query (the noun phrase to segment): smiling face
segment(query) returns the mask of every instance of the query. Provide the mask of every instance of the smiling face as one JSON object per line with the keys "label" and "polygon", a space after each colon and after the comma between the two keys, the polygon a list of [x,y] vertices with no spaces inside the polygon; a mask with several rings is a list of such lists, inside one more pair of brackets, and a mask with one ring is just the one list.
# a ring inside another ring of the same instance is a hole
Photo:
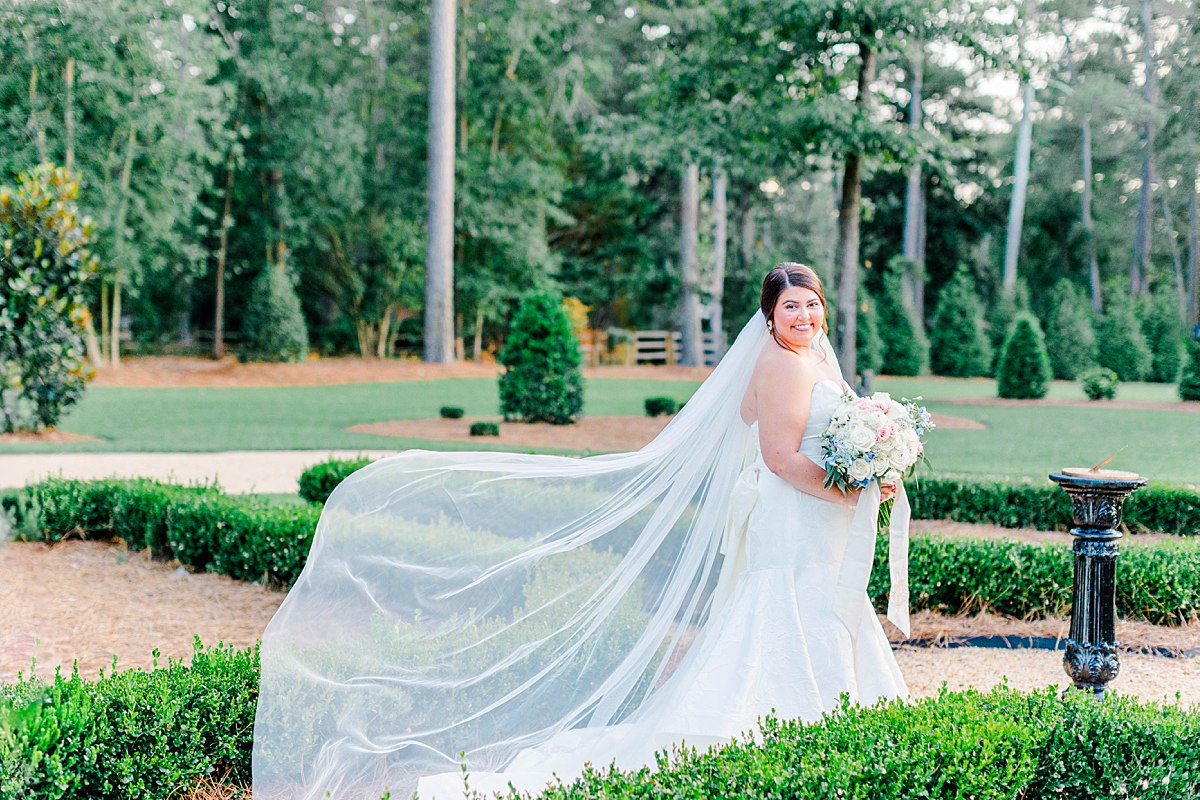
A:
{"label": "smiling face", "polygon": [[813,290],[803,287],[790,287],[782,291],[778,297],[773,311],[772,318],[775,336],[784,344],[794,349],[809,347],[816,335],[817,331],[822,329],[825,316],[825,307],[819,295]]}

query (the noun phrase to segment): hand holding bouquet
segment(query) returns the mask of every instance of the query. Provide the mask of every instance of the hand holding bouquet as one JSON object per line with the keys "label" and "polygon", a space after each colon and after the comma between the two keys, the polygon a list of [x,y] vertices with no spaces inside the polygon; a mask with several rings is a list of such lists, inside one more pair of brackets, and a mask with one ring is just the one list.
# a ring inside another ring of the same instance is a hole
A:
{"label": "hand holding bouquet", "polygon": [[[922,436],[935,427],[928,411],[911,400],[896,401],[886,392],[877,392],[867,397],[859,398],[850,393],[843,394],[843,402],[835,411],[826,430],[822,435],[822,455],[826,472],[824,487],[838,487],[844,494],[851,489],[862,489],[875,480],[883,484],[894,483],[913,472],[918,462],[924,459]],[[889,525],[892,500],[887,500],[881,506],[881,521],[884,526]]]}

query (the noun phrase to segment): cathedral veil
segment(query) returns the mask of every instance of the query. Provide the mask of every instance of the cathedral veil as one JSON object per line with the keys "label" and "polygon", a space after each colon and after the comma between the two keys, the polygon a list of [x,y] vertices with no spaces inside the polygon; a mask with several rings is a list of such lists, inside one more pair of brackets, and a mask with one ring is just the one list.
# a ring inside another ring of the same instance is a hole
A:
{"label": "cathedral veil", "polygon": [[[345,479],[325,505],[305,568],[263,636],[253,760],[255,798],[409,797],[423,776],[456,771],[464,761],[471,772],[500,772],[520,753],[570,729],[603,727],[625,722],[646,702],[699,632],[737,568],[734,554],[725,555],[731,493],[748,457],[755,453],[751,429],[740,420],[740,405],[761,349],[769,338],[762,314],[755,313],[711,375],[658,437],[637,452],[580,458],[488,452],[456,453],[409,451],[374,463]],[[820,335],[821,348],[832,358],[827,336]]]}

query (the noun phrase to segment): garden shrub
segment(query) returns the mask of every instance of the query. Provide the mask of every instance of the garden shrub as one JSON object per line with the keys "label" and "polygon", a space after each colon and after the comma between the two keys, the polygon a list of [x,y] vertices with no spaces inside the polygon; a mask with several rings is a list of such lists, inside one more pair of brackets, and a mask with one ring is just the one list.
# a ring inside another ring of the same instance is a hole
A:
{"label": "garden shrub", "polygon": [[[599,800],[617,797],[716,797],[876,800],[906,800],[910,798],[999,800],[1018,796],[1026,800],[1109,797],[1116,787],[1127,787],[1120,796],[1188,800],[1200,794],[1200,711],[1138,700],[1116,693],[1099,702],[1077,691],[1060,697],[1054,686],[1026,693],[1001,685],[989,691],[942,692],[921,700],[881,702],[866,708],[845,700],[834,712],[812,723],[766,717],[756,731],[726,746],[704,749],[678,745],[661,755],[656,768],[631,771],[590,767],[575,782],[554,784],[539,796],[545,800]],[[190,669],[178,664],[151,672],[120,672],[93,682],[59,676],[48,684],[28,680],[0,690],[0,717],[18,724],[0,726],[0,796],[36,800],[143,798],[157,800],[181,796],[203,777],[216,776],[231,790],[249,785],[258,670],[257,652],[217,649],[197,653]]]}
{"label": "garden shrub", "polygon": [[1017,399],[1037,399],[1046,396],[1051,378],[1051,370],[1042,333],[1035,317],[1028,313],[1022,313],[1015,321],[997,365],[998,396],[1002,398]]}
{"label": "garden shrub", "polygon": [[372,459],[364,457],[355,459],[332,459],[312,466],[302,472],[299,481],[299,495],[310,502],[323,504],[339,483],[354,472],[372,463]]}
{"label": "garden shrub", "polygon": [[242,357],[247,360],[297,362],[306,359],[308,350],[308,335],[298,296],[286,273],[281,269],[267,265],[251,285],[241,327],[243,344]]}
{"label": "garden shrub", "polygon": [[990,343],[985,332],[982,306],[976,293],[974,281],[966,267],[960,267],[951,280],[942,288],[933,318],[930,336],[930,352],[931,368],[934,374],[955,377],[985,376],[991,374],[992,355]]}
{"label": "garden shrub", "polygon": [[92,238],[90,222],[79,218],[77,209],[78,183],[67,170],[44,165],[19,175],[17,188],[0,187],[0,348],[0,410],[3,432],[22,430],[36,431],[56,425],[64,412],[78,401],[92,372],[85,359],[84,326],[89,313],[83,294],[87,281],[97,272],[97,263],[87,250]]}
{"label": "garden shrub", "polygon": [[469,431],[469,435],[474,437],[483,436],[500,436],[500,428],[498,423],[489,421],[475,421],[470,426]]}
{"label": "garden shrub", "polygon": [[1115,398],[1119,380],[1115,372],[1101,367],[1093,367],[1082,373],[1080,380],[1085,395],[1091,400],[1111,400]]}
{"label": "garden shrub", "polygon": [[1096,344],[1091,307],[1082,289],[1069,279],[1062,278],[1047,293],[1044,313],[1042,317],[1046,348],[1054,378],[1062,380],[1076,380],[1083,372],[1096,362]]}
{"label": "garden shrub", "polygon": [[996,370],[1006,342],[1011,332],[1013,324],[1019,315],[1031,311],[1028,288],[1023,279],[1018,279],[1011,293],[999,290],[991,300],[986,312],[987,328],[993,351],[993,375]]}
{"label": "garden shrub", "polygon": [[856,365],[859,373],[870,371],[877,374],[883,368],[884,343],[880,335],[877,322],[878,304],[872,296],[864,288],[862,292],[856,315]]}
{"label": "garden shrub", "polygon": [[1173,294],[1159,290],[1144,302],[1141,318],[1141,329],[1151,354],[1150,365],[1144,380],[1161,383],[1174,383],[1178,378],[1183,359],[1184,330]]}
{"label": "garden shrub", "polygon": [[1101,343],[1097,356],[1098,365],[1114,371],[1122,382],[1143,381],[1151,369],[1152,355],[1130,302],[1116,302],[1110,304],[1105,312],[1096,322],[1097,341]]}
{"label": "garden shrub", "polygon": [[1181,375],[1178,390],[1181,400],[1188,401],[1200,401],[1200,340],[1194,340],[1188,343],[1188,356]]}
{"label": "garden shrub", "polygon": [[453,406],[442,406],[439,410],[440,417],[446,419],[461,419],[464,415],[464,408]]}
{"label": "garden shrub", "polygon": [[902,273],[910,263],[897,256],[890,261],[884,275],[884,289],[878,300],[878,327],[888,333],[883,339],[883,359],[882,370],[884,374],[909,376],[922,374],[927,370],[929,359],[929,343],[925,333],[922,321],[918,319],[910,299],[905,296],[901,279]]}
{"label": "garden shrub", "polygon": [[662,415],[671,415],[677,413],[677,406],[676,402],[673,398],[660,396],[645,398],[644,403],[645,412],[647,416],[655,417]]}
{"label": "garden shrub", "polygon": [[506,368],[499,380],[500,407],[505,421],[546,422],[569,425],[581,413],[583,402],[583,386],[579,346],[572,332],[570,322],[560,300],[548,294],[538,293],[529,296],[522,302],[498,359]]}

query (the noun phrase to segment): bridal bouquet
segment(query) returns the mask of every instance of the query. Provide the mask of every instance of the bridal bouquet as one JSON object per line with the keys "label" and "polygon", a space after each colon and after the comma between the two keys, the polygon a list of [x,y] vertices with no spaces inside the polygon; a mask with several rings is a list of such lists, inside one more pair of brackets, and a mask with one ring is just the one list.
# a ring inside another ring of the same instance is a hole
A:
{"label": "bridal bouquet", "polygon": [[[822,454],[826,472],[824,487],[835,486],[844,492],[865,487],[873,480],[891,484],[906,474],[911,474],[919,461],[924,460],[922,436],[934,427],[929,412],[912,400],[895,401],[887,392],[877,392],[867,397],[858,398],[849,393],[844,395],[842,404],[836,409],[822,437]],[[890,501],[881,508],[882,523],[886,526],[890,521]]]}

